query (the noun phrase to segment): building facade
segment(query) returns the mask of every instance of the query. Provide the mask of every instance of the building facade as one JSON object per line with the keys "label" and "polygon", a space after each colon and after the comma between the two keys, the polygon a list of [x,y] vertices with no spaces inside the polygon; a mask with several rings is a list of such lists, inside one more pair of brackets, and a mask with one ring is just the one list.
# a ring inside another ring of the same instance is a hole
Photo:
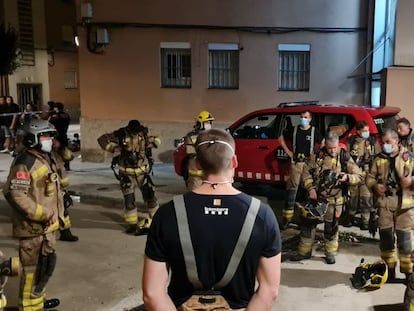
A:
{"label": "building facade", "polygon": [[149,127],[150,132],[161,137],[163,144],[155,153],[159,160],[170,161],[175,141],[192,129],[194,118],[200,110],[209,110],[216,119],[216,126],[224,128],[239,117],[252,110],[274,106],[281,102],[315,100],[326,103],[366,105],[367,85],[365,79],[355,79],[349,76],[366,70],[367,63],[359,64],[370,48],[370,24],[372,20],[370,1],[360,0],[345,1],[339,0],[292,1],[268,0],[261,1],[241,0],[222,1],[218,0],[201,1],[181,0],[143,2],[131,0],[116,2],[100,0],[77,2],[80,42],[79,53],[82,144],[82,156],[87,160],[107,160],[108,155],[101,153],[95,137],[126,124],[129,119],[136,118]]}

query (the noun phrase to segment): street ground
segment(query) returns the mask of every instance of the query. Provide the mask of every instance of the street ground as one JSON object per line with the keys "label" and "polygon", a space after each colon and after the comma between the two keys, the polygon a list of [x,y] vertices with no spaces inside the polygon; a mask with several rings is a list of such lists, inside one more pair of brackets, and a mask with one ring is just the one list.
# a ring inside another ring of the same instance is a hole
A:
{"label": "street ground", "polygon": [[[145,241],[145,237],[136,237],[125,234],[122,216],[122,199],[117,182],[113,176],[107,163],[85,163],[79,157],[73,161],[69,176],[71,180],[71,191],[77,201],[70,211],[74,234],[79,235],[80,240],[74,243],[57,242],[58,265],[48,287],[48,297],[58,297],[62,303],[56,310],[65,311],[116,311],[135,310],[142,303],[141,280]],[[305,310],[309,311],[334,310],[343,311],[356,310],[393,311],[402,310],[402,304],[405,287],[400,273],[401,280],[374,291],[358,291],[352,288],[350,278],[362,257],[367,262],[373,262],[379,259],[378,240],[369,238],[366,232],[362,232],[356,229],[341,228],[340,250],[335,265],[327,265],[323,259],[322,243],[316,244],[312,259],[301,262],[283,261],[282,266],[282,277],[279,297],[272,310]],[[170,200],[174,194],[183,193],[184,187],[181,178],[175,176],[172,165],[157,163],[154,168],[154,180],[157,186],[157,194],[161,203]],[[10,208],[0,195],[0,248],[6,256],[17,256],[17,241],[11,238]],[[242,188],[263,197],[269,197],[269,203],[279,215],[284,197],[283,191],[267,187],[251,188]],[[284,258],[288,258],[291,250],[297,241],[296,236],[298,232],[295,228],[290,228],[282,234],[284,245]],[[6,288],[6,292],[10,307],[16,307],[18,278],[10,278]],[[12,159],[7,155],[0,155],[0,183],[4,182]]]}

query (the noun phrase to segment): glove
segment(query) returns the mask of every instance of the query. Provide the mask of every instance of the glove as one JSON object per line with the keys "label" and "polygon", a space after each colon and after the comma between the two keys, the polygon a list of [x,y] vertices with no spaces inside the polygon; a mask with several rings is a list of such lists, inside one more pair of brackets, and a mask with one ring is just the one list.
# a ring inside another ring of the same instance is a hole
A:
{"label": "glove", "polygon": [[368,225],[369,233],[373,236],[371,237],[375,237],[376,233],[378,229],[378,216],[376,211],[375,210],[370,212],[369,224]]}
{"label": "glove", "polygon": [[64,209],[66,209],[70,207],[71,206],[73,206],[73,201],[70,195],[68,194],[70,193],[65,192],[65,194],[63,196],[64,205]]}

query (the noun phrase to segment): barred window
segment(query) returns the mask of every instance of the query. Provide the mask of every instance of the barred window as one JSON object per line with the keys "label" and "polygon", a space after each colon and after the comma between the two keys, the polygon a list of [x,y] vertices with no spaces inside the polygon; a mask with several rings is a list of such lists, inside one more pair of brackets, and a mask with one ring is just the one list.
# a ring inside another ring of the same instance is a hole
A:
{"label": "barred window", "polygon": [[19,41],[21,52],[21,59],[20,61],[21,65],[31,66],[35,66],[35,56],[34,43],[33,32],[32,9],[32,4],[31,0],[18,0],[18,10],[19,32]]}
{"label": "barred window", "polygon": [[309,91],[310,75],[310,45],[306,44],[279,44],[279,64],[278,87],[279,91]]}
{"label": "barred window", "polygon": [[190,45],[187,43],[178,44],[180,43],[161,43],[161,87],[182,88],[191,88],[191,52]]}
{"label": "barred window", "polygon": [[237,44],[209,44],[209,88],[216,89],[238,89],[239,85],[239,49]]}

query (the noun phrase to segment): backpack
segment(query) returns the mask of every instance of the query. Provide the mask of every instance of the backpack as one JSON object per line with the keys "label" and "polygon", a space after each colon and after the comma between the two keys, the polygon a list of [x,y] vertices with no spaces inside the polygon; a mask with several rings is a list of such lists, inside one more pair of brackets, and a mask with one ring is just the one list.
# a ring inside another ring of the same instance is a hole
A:
{"label": "backpack", "polygon": [[183,311],[222,311],[233,310],[229,305],[225,298],[220,294],[220,289],[226,286],[232,279],[237,269],[251,235],[257,214],[260,207],[260,201],[253,197],[250,204],[244,223],[234,250],[222,279],[215,284],[211,289],[206,290],[198,277],[194,251],[191,240],[183,195],[178,195],[173,198],[176,215],[180,242],[183,252],[188,279],[195,289],[192,296],[180,306],[176,310]]}

